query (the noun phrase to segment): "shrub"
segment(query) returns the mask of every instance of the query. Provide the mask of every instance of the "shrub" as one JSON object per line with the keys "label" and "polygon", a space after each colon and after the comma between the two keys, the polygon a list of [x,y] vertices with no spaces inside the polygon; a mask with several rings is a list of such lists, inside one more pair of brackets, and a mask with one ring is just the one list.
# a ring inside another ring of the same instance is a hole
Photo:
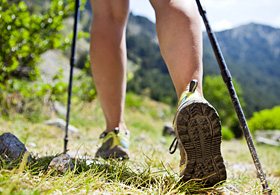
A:
{"label": "shrub", "polygon": [[[205,97],[217,110],[221,119],[222,125],[227,127],[231,129],[234,133],[236,138],[237,138],[241,137],[242,133],[242,131],[239,125],[238,119],[227,88],[224,82],[223,81],[221,76],[209,76],[209,75],[204,78],[203,87],[203,92]],[[242,96],[242,90],[239,84],[233,78],[233,81],[235,88],[237,94],[238,94],[241,105],[244,106],[244,102]]]}
{"label": "shrub", "polygon": [[[23,0],[15,0],[11,1],[3,0],[0,3],[0,27],[1,31],[0,36],[0,106],[1,104],[0,114],[8,116],[14,110],[17,112],[24,113],[31,118],[40,116],[44,106],[54,101],[66,101],[68,85],[63,80],[62,70],[54,76],[52,82],[46,83],[39,79],[40,72],[37,65],[41,54],[49,50],[57,48],[63,50],[70,46],[70,40],[63,34],[62,30],[64,26],[62,21],[74,11],[74,0],[52,0],[50,4],[46,9],[43,5],[47,2],[36,2],[28,7]],[[93,83],[91,78],[86,77],[83,73],[77,77],[73,91],[77,90],[79,92],[77,95],[79,99],[90,101],[96,97],[95,87],[90,83]],[[39,12],[32,8],[39,5]],[[86,36],[81,31],[78,36]]]}
{"label": "shrub", "polygon": [[279,116],[280,110],[280,106],[275,106],[274,108],[270,109],[266,109],[259,112],[256,112],[254,113],[252,118],[248,121],[248,125],[251,131],[253,132],[257,130],[273,130],[280,129],[280,114]]}
{"label": "shrub", "polygon": [[20,79],[10,79],[1,94],[0,103],[1,107],[0,111],[0,115],[4,115],[7,116],[14,112],[13,111],[24,114],[30,119],[39,118],[44,114],[44,107],[51,102],[56,101],[66,101],[68,85],[62,81],[63,77],[62,75],[62,71],[54,76],[51,83],[45,83],[42,81],[31,82],[27,80]]}
{"label": "shrub", "polygon": [[228,141],[234,138],[235,136],[235,135],[230,129],[226,128],[223,127],[222,130],[222,136],[223,140],[227,140]]}
{"label": "shrub", "polygon": [[125,103],[127,107],[131,108],[135,108],[140,109],[143,105],[143,98],[142,100],[141,96],[136,95],[132,92],[128,92],[126,95],[126,98]]}
{"label": "shrub", "polygon": [[10,3],[6,0],[2,0],[0,4],[0,27],[1,31],[0,36],[0,83],[5,86],[9,80],[14,76],[18,78],[24,77],[33,80],[35,80],[39,74],[38,68],[36,65],[39,59],[39,55],[50,49],[59,48],[63,48],[69,44],[69,40],[64,38],[65,36],[58,32],[63,28],[62,20],[68,16],[74,4],[70,1],[53,0],[49,9],[43,14],[32,14],[27,8],[26,4],[22,1],[15,3]]}

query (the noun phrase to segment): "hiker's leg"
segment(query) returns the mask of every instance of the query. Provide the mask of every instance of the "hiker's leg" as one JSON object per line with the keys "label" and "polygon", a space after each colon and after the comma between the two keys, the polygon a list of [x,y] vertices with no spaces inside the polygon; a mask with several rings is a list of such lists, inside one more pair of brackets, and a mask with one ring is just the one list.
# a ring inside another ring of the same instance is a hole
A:
{"label": "hiker's leg", "polygon": [[185,90],[192,79],[198,79],[198,84],[197,91],[202,94],[202,71],[203,73],[202,64],[202,34],[199,13],[195,1],[189,0],[150,0],[151,3],[155,10],[156,16],[156,24],[160,47],[162,55],[167,65],[178,96]]}
{"label": "hiker's leg", "polygon": [[124,103],[126,87],[126,61],[127,63],[126,54],[125,31],[129,10],[129,0],[91,0],[93,15],[93,19],[91,31],[90,52],[90,58],[93,77],[106,121],[106,132],[117,127],[126,131],[126,127],[123,118]]}

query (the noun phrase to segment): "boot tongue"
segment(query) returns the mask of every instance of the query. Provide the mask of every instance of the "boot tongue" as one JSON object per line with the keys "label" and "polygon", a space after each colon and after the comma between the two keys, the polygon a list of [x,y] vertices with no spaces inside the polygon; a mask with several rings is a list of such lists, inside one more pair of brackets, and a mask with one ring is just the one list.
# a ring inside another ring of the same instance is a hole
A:
{"label": "boot tongue", "polygon": [[182,93],[178,102],[178,106],[177,104],[178,108],[188,97],[194,93],[195,93],[196,87],[197,89],[198,82],[197,80],[193,80],[190,82],[189,89],[190,90],[187,90]]}

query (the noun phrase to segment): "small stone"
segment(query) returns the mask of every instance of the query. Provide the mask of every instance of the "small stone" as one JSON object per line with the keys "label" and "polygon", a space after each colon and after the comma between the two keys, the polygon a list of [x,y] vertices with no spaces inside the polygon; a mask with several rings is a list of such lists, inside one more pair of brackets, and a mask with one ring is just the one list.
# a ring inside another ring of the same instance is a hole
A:
{"label": "small stone", "polygon": [[11,133],[8,132],[3,134],[0,137],[0,155],[4,155],[4,158],[6,158],[10,160],[21,160],[25,153],[29,154],[28,155],[27,162],[33,161],[31,156],[27,150],[24,144],[21,142],[19,140],[16,136]]}
{"label": "small stone", "polygon": [[228,189],[232,192],[239,193],[240,191],[240,189],[236,186],[231,184],[227,184],[226,187]]}
{"label": "small stone", "polygon": [[163,136],[171,135],[175,135],[175,133],[172,123],[165,123],[164,126],[163,132]]}
{"label": "small stone", "polygon": [[257,144],[264,144],[274,146],[280,146],[280,142],[270,139],[263,137],[259,136],[256,138]]}
{"label": "small stone", "polygon": [[68,171],[70,167],[70,169],[71,171],[74,167],[73,162],[72,164],[71,157],[67,154],[63,154],[63,155],[56,157],[51,161],[48,168],[49,170],[54,169],[55,169],[61,173],[64,173]]}
{"label": "small stone", "polygon": [[161,144],[166,144],[167,142],[165,138],[161,138],[160,141]]}
{"label": "small stone", "polygon": [[[58,127],[62,129],[63,130],[65,130],[66,126],[66,122],[62,119],[58,118],[56,119],[55,119],[44,121],[44,124]],[[68,127],[69,132],[72,133],[77,133],[80,131],[77,128],[69,124]]]}
{"label": "small stone", "polygon": [[142,134],[143,135],[136,136],[134,139],[134,141],[144,141],[148,138],[146,136]]}
{"label": "small stone", "polygon": [[26,144],[30,147],[36,147],[36,144],[33,142],[29,142]]}
{"label": "small stone", "polygon": [[65,116],[67,112],[67,110],[63,105],[56,101],[54,101],[53,106],[55,111],[59,114],[63,116]]}

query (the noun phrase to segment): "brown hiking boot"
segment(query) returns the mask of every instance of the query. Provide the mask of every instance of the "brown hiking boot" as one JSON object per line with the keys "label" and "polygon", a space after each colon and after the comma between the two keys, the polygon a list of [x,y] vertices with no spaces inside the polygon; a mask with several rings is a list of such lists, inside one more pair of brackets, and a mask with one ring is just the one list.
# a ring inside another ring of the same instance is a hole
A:
{"label": "brown hiking boot", "polygon": [[[193,80],[190,85],[190,90],[183,92],[180,99],[176,115],[174,121],[174,127],[177,141],[176,148],[179,142],[181,156],[180,169],[181,176],[184,181],[195,179],[198,179],[207,186],[212,186],[226,180],[226,170],[220,148],[222,136],[221,131],[221,123],[217,112],[199,93],[195,91],[197,85],[197,81]],[[174,141],[169,149],[173,148]],[[175,150],[170,152],[174,154]]]}

